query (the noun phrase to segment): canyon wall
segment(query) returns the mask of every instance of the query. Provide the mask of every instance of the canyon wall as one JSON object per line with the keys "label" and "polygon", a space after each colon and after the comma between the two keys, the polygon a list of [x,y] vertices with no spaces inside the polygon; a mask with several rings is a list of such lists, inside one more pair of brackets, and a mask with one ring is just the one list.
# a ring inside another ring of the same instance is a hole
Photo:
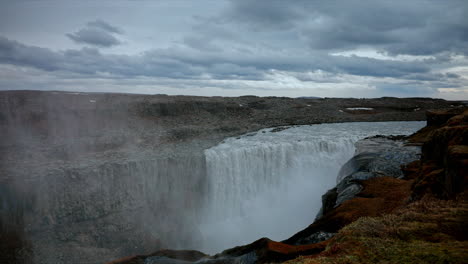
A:
{"label": "canyon wall", "polygon": [[[213,170],[213,164],[205,161],[204,151],[214,146],[226,138],[267,127],[332,122],[414,120],[423,120],[426,108],[444,108],[457,103],[423,98],[407,99],[386,98],[372,99],[307,99],[243,97],[236,98],[132,95],[53,92],[9,91],[0,93],[0,155],[1,223],[2,244],[1,249],[7,261],[20,260],[38,262],[100,262],[121,256],[149,252],[161,247],[192,248],[200,243],[196,238],[200,231],[192,224],[201,220],[199,209],[208,202],[199,193],[210,193],[206,171]],[[374,108],[371,112],[348,110],[354,107]]]}

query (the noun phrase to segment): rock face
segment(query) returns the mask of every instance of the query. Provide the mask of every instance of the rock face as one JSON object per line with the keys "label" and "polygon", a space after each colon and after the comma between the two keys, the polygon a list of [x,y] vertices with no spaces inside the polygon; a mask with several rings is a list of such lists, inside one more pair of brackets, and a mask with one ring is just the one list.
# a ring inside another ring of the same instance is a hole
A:
{"label": "rock face", "polygon": [[[263,238],[251,244],[230,249],[211,257],[207,257],[191,262],[178,262],[175,258],[133,257],[151,263],[270,263],[280,262],[306,255],[334,256],[338,252],[354,252],[353,248],[361,244],[354,244],[346,241],[355,241],[357,237],[366,236],[367,243],[385,243],[375,241],[375,234],[385,233],[389,240],[404,236],[422,236],[418,232],[433,225],[424,226],[425,222],[441,221],[445,219],[449,204],[436,205],[435,209],[424,207],[429,202],[424,202],[420,205],[414,202],[408,207],[411,197],[422,192],[417,187],[421,180],[426,181],[424,187],[425,195],[434,195],[447,194],[456,195],[457,189],[450,189],[452,179],[465,186],[466,169],[464,165],[466,145],[461,145],[458,137],[451,137],[450,141],[438,139],[442,146],[435,144],[442,128],[434,128],[422,148],[424,152],[421,158],[421,145],[413,140],[421,136],[417,134],[409,138],[379,136],[365,139],[357,143],[357,154],[348,163],[343,166],[337,179],[338,183],[336,187],[328,191],[323,197],[322,215],[319,215],[313,224],[285,241],[277,242]],[[462,224],[467,216],[463,201],[461,206],[452,208],[458,213],[454,219],[447,219],[437,236],[452,236],[461,241],[467,238],[459,232],[467,228]],[[417,254],[430,254],[412,257],[431,264],[431,259],[461,259],[460,254],[464,247],[456,240],[451,250],[438,253],[436,249],[428,253],[424,251]],[[445,149],[450,161],[443,155],[439,155],[439,162],[430,159],[431,166],[426,164],[434,148]],[[445,122],[453,126],[460,126],[453,120],[466,120],[458,114]],[[431,240],[425,247],[432,246],[440,241],[440,237],[422,238]],[[391,228],[398,229],[395,225],[397,218],[402,228],[395,236]],[[343,226],[345,231],[340,231],[338,241],[333,237]],[[391,215],[399,210],[403,210],[403,215]],[[415,228],[414,234],[404,234]],[[347,247],[340,246],[341,241],[345,241]],[[435,167],[434,162],[446,167]],[[352,238],[345,232],[354,232]],[[422,129],[420,133],[427,133],[427,129]],[[448,142],[455,142],[453,146],[448,146]],[[357,225],[348,225],[358,220]],[[363,227],[363,222],[372,227]],[[127,262],[120,263],[147,263],[145,262]],[[428,176],[434,182],[427,182]],[[451,164],[462,164],[455,167]],[[442,189],[446,193],[439,193]],[[362,233],[356,235],[357,230]],[[400,250],[396,246],[393,250]],[[417,224],[423,226],[413,227]],[[408,237],[403,241],[409,241]],[[440,213],[437,208],[441,208]]]}
{"label": "rock face", "polygon": [[[389,184],[393,186],[400,186],[398,181],[394,182],[387,177],[399,179],[404,177],[401,166],[414,161],[418,159],[420,155],[420,147],[416,146],[407,146],[404,138],[376,136],[356,142],[356,155],[345,164],[341,169],[337,177],[337,186],[322,196],[322,208],[312,225],[285,241],[286,243],[297,244],[303,244],[316,243],[328,239],[342,227],[354,218],[351,214],[359,214],[359,212],[353,212],[353,204],[357,201],[349,201],[357,197],[362,197],[364,193],[369,192],[365,188],[365,182],[370,179],[378,177],[385,177],[381,184]],[[376,196],[376,194],[368,194],[365,198]],[[375,213],[384,208],[380,209],[375,208]],[[373,202],[367,201],[368,205]]]}
{"label": "rock face", "polygon": [[356,145],[357,151],[355,156],[343,166],[337,177],[337,195],[335,208],[345,201],[351,199],[362,190],[362,186],[358,182],[381,176],[387,176],[397,178],[403,178],[403,174],[401,166],[414,161],[418,159],[420,154],[420,147],[414,146],[405,146],[405,141],[396,139],[391,137],[375,137],[359,141]]}
{"label": "rock face", "polygon": [[[169,96],[18,91],[0,92],[0,194],[1,205],[0,228],[2,241],[10,241],[0,247],[2,256],[9,256],[5,262],[29,258],[36,262],[102,262],[123,256],[149,252],[162,247],[187,247],[198,242],[190,235],[197,231],[190,226],[193,210],[201,201],[197,193],[203,192],[203,150],[215,145],[225,138],[266,127],[327,122],[414,120],[423,120],[425,110],[449,107],[453,102],[423,98],[405,99],[390,98],[368,99],[309,99],[242,97],[238,98]],[[347,113],[338,110],[356,107],[374,108],[371,114]],[[180,200],[174,193],[188,193],[191,199]],[[167,193],[163,193],[151,186],[166,186]],[[451,155],[460,155],[460,148],[452,148]],[[153,222],[157,222],[163,226],[158,228]],[[182,241],[187,244],[176,244]]]}
{"label": "rock face", "polygon": [[[467,176],[467,147],[466,134],[468,130],[467,122],[467,108],[448,111],[432,111],[427,114],[430,119],[429,126],[410,137],[409,141],[422,146],[421,159],[401,167],[405,175],[403,180],[392,179],[400,188],[392,188],[389,184],[382,185],[382,180],[391,180],[387,177],[375,178],[361,182],[364,186],[363,191],[328,214],[338,216],[337,212],[351,203],[361,207],[353,212],[350,206],[346,212],[367,216],[349,221],[347,225],[334,237],[328,241],[327,249],[321,253],[310,256],[306,259],[298,259],[286,262],[290,264],[336,263],[463,263],[468,257],[466,249],[468,245],[467,227],[468,213]],[[375,208],[387,208],[385,214],[366,211],[371,201],[361,199],[370,195],[369,190],[381,189],[377,197],[384,198],[391,190],[396,198],[404,199],[403,203],[397,204],[389,200]],[[325,215],[310,227],[316,226]],[[333,221],[333,217],[327,219]]]}
{"label": "rock face", "polygon": [[[417,179],[413,186],[414,192],[413,199],[419,199],[427,193],[431,193],[441,198],[453,198],[459,193],[466,190],[468,171],[468,110],[460,111],[453,111],[437,113],[431,112],[430,115],[434,119],[439,120],[439,123],[435,123],[433,127],[430,131],[424,131],[429,135],[424,138],[422,150],[422,156],[417,175]],[[421,139],[415,136],[412,141],[417,141]]]}

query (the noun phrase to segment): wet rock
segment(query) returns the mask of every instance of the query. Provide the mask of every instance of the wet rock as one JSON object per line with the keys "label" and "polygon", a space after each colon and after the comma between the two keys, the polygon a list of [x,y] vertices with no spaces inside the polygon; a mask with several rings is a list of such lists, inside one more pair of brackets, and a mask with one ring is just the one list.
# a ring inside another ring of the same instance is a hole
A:
{"label": "wet rock", "polygon": [[285,261],[301,255],[314,254],[318,253],[324,250],[327,244],[325,241],[320,243],[305,245],[292,245],[274,241],[267,238],[262,238],[250,244],[227,250],[218,255],[214,256],[215,260],[221,258],[228,256],[234,257],[235,256],[243,256],[254,251],[256,255],[255,262],[236,262],[239,263],[243,263],[247,264],[252,263],[272,263]]}
{"label": "wet rock", "polygon": [[289,126],[284,126],[280,127],[277,127],[272,129],[270,132],[279,132],[287,129],[291,127]]}
{"label": "wet rock", "polygon": [[316,219],[318,219],[324,215],[325,214],[326,214],[334,208],[336,203],[337,197],[338,195],[337,188],[334,188],[329,190],[323,195],[322,196],[322,206],[319,212],[316,217]]}
{"label": "wet rock", "polygon": [[[432,197],[466,199],[466,195],[462,192],[466,190],[468,179],[468,152],[467,131],[468,111],[461,109],[462,114],[455,116],[451,113],[438,113],[439,117],[433,119],[433,123],[412,136],[410,140],[414,143],[423,144],[421,158],[414,161],[416,149],[397,142],[389,143],[364,140],[360,142],[366,151],[356,156],[342,168],[337,187],[329,191],[322,199],[325,213],[317,218],[315,222],[305,229],[283,242],[288,243],[300,243],[324,230],[331,233],[364,216],[374,217],[395,212],[407,206],[408,202],[420,199],[426,195]],[[348,193],[355,193],[356,184],[362,186],[362,190],[351,199],[340,201],[340,199]],[[414,160],[408,164],[401,166],[405,179],[401,179],[400,172],[397,172],[397,165],[407,160]],[[330,210],[329,203],[335,199],[339,206]],[[369,149],[380,149],[377,155],[368,155]],[[379,177],[387,174],[394,177]],[[460,226],[461,230],[467,229]]]}
{"label": "wet rock", "polygon": [[359,193],[361,192],[362,188],[363,187],[359,184],[355,183],[351,184],[349,184],[345,186],[345,187],[342,191],[338,193],[337,199],[335,204],[335,208],[336,207],[340,205],[345,201],[349,200],[353,198]]}
{"label": "wet rock", "polygon": [[390,137],[378,136],[361,140],[356,143],[356,155],[343,165],[337,177],[338,183],[336,189],[337,196],[335,206],[336,208],[344,202],[353,198],[362,191],[361,181],[367,180],[376,177],[389,176],[395,178],[403,178],[404,176],[401,166],[419,159],[420,153],[420,147],[416,146],[409,146],[405,145],[405,139],[401,137]]}
{"label": "wet rock", "polygon": [[297,245],[304,245],[322,242],[327,240],[333,237],[336,233],[320,231],[314,233],[309,236],[300,239],[294,244]]}

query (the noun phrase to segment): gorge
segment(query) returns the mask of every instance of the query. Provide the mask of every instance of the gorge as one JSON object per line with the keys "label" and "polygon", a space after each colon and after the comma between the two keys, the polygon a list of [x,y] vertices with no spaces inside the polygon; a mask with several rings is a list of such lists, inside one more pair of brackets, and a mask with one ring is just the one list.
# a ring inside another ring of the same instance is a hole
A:
{"label": "gorge", "polygon": [[[213,254],[234,246],[246,244],[265,236],[278,240],[286,239],[312,223],[321,206],[321,196],[336,184],[336,177],[340,169],[354,154],[354,144],[361,138],[378,135],[408,135],[423,127],[426,122],[387,122],[389,121],[423,121],[426,109],[455,108],[462,103],[422,98],[405,99],[391,98],[365,99],[307,99],[243,97],[231,98],[183,97],[53,92],[12,91],[0,93],[0,122],[2,130],[0,172],[2,237],[8,237],[8,243],[18,239],[18,244],[6,243],[1,247],[15,258],[34,263],[65,262],[79,262],[100,263],[129,255],[149,253],[162,248],[194,249]],[[348,109],[373,108],[373,112]]]}

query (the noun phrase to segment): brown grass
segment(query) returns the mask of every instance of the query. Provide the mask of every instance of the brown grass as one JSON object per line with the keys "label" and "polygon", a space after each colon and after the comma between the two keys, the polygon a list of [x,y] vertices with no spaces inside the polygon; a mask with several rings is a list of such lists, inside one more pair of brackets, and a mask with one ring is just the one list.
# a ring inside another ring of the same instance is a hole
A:
{"label": "brown grass", "polygon": [[336,263],[465,263],[468,258],[467,226],[468,220],[468,204],[462,194],[459,199],[454,201],[445,201],[427,197],[406,207],[389,214],[378,217],[363,217],[342,229],[331,241],[324,252],[314,257],[303,257],[287,262],[289,264]]}

